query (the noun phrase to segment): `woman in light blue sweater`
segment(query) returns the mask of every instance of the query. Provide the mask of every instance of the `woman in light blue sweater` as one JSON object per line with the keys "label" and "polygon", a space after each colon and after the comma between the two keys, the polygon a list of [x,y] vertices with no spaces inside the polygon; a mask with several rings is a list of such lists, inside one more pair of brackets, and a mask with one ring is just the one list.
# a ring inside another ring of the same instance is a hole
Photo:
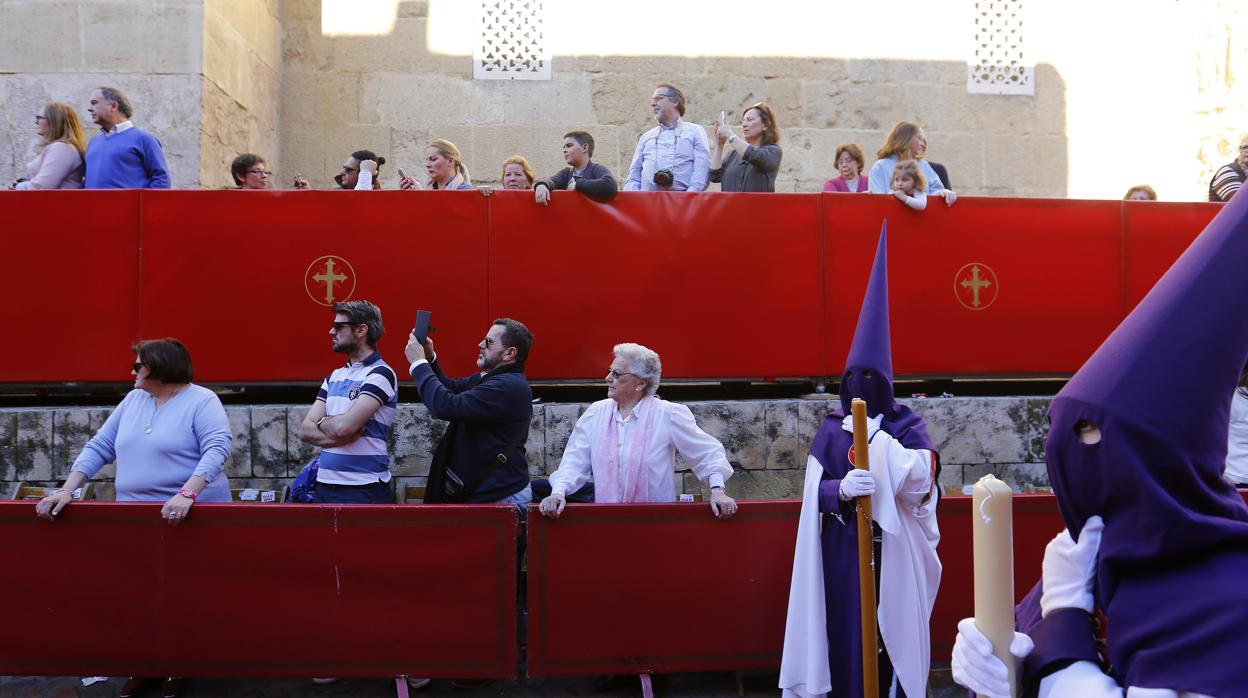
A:
{"label": "woman in light blue sweater", "polygon": [[136,360],[133,369],[135,385],[76,459],[63,487],[50,493],[36,505],[36,514],[52,521],[71,500],[73,492],[109,462],[116,462],[116,500],[164,502],[160,515],[172,525],[185,519],[195,501],[228,502],[232,497],[222,466],[231,453],[231,433],[224,408],[214,392],[191,383],[193,375],[189,352],[179,340],[170,338],[138,342],[135,346]]}
{"label": "woman in light blue sweater", "polygon": [[927,145],[924,133],[918,125],[911,122],[898,121],[887,136],[885,143],[877,153],[877,160],[870,170],[868,178],[869,192],[887,194],[893,191],[892,181],[894,169],[899,161],[908,160],[916,160],[927,183],[926,194],[942,197],[947,206],[952,206],[957,197],[954,192],[946,188],[940,177],[927,161],[923,159]]}

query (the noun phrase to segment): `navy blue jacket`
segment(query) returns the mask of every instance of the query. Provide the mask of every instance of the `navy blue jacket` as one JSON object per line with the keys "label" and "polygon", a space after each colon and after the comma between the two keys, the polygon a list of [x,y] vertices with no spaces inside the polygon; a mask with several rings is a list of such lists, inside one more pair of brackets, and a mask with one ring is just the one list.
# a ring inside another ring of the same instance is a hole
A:
{"label": "navy blue jacket", "polygon": [[[532,394],[521,364],[506,365],[485,373],[459,379],[448,378],[436,363],[418,365],[413,374],[421,400],[435,418],[449,421],[448,426],[435,451],[428,481],[425,503],[442,503],[444,471],[449,466],[471,490],[466,501],[470,503],[493,502],[519,492],[530,483],[525,449],[532,413]],[[492,473],[484,474],[501,452],[507,457],[507,463],[495,465]]]}

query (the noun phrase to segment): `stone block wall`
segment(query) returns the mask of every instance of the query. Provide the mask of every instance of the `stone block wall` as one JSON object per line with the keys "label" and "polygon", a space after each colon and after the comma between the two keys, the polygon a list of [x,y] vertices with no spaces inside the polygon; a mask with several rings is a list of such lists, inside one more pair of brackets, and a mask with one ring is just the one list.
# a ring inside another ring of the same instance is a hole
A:
{"label": "stone block wall", "polygon": [[[942,455],[941,485],[958,487],[991,472],[1019,489],[1048,485],[1043,453],[1048,398],[1014,397],[1006,398],[946,398],[902,400],[922,415]],[[731,495],[741,499],[787,499],[800,497],[808,447],[825,414],[838,404],[830,400],[792,400],[688,402],[699,425],[723,443],[735,473],[727,485]],[[110,408],[0,409],[0,497],[7,497],[18,481],[45,482],[63,480],[81,449],[109,415]],[[295,437],[307,405],[228,406],[227,410],[233,433],[233,453],[224,470],[235,487],[279,488],[290,481],[316,451]],[[431,418],[423,405],[400,404],[389,448],[397,486],[425,485],[434,447],[446,424]],[[532,476],[539,477],[555,470],[578,417],[588,405],[577,403],[536,404],[526,451]],[[686,464],[677,459],[677,491],[709,495]],[[98,497],[111,500],[114,466],[109,465],[95,478]]]}
{"label": "stone block wall", "polygon": [[199,182],[201,109],[202,9],[198,0],[145,0],[141,2],[94,0],[0,0],[0,180],[26,176],[25,167],[33,154],[30,149],[37,137],[33,116],[48,101],[63,101],[77,107],[88,139],[98,133],[87,112],[91,92],[102,84],[121,88],[132,101],[135,125],[154,133],[164,147],[174,187],[196,186]]}

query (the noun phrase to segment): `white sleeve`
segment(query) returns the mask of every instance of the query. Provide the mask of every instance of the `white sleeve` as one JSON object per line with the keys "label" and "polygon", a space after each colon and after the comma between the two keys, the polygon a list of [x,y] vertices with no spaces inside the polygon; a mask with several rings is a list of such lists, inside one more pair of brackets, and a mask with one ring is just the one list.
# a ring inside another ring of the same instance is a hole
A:
{"label": "white sleeve", "polygon": [[916,192],[915,196],[906,196],[904,203],[912,209],[920,211],[925,210],[927,203],[928,194],[921,192]]}
{"label": "white sleeve", "polygon": [[921,499],[931,491],[934,466],[932,452],[926,449],[908,449],[884,430],[879,430],[871,440],[871,464],[877,463],[877,454],[883,451],[884,460],[893,474],[891,480],[894,488],[893,497],[916,496]]}
{"label": "white sleeve", "polygon": [[680,455],[688,462],[697,477],[712,487],[723,486],[724,482],[732,476],[732,468],[727,459],[725,449],[719,441],[698,427],[689,408],[683,404],[670,403],[669,420],[672,444]]}
{"label": "white sleeve", "polygon": [[597,414],[595,407],[591,406],[578,420],[566,445],[557,470],[549,476],[552,493],[566,495],[570,492],[575,492],[589,482],[592,476],[592,466],[591,449],[592,443],[590,431]]}
{"label": "white sleeve", "polygon": [[362,168],[360,168],[356,186],[353,188],[356,190],[372,190],[373,178],[372,173]]}
{"label": "white sleeve", "polygon": [[1078,661],[1065,668],[1049,675],[1041,680],[1038,692],[1038,698],[1061,698],[1067,696],[1077,696],[1081,698],[1123,698],[1123,690],[1115,681],[1089,661]]}
{"label": "white sleeve", "polygon": [[642,191],[641,175],[642,177],[643,146],[645,135],[644,133],[639,139],[633,157],[625,184],[623,188],[626,191]]}

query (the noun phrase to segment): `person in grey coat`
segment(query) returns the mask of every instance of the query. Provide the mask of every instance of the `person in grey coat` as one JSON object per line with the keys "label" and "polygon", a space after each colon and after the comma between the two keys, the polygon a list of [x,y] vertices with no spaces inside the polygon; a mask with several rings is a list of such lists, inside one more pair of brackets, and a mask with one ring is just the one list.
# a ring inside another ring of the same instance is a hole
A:
{"label": "person in grey coat", "polygon": [[[768,104],[760,102],[745,109],[742,114],[742,134],[739,138],[724,121],[723,113],[715,125],[716,144],[710,164],[709,178],[711,182],[721,182],[721,192],[774,192],[776,176],[781,162],[782,151],[778,143],[780,139],[779,127],[773,110]],[[725,145],[729,153],[724,157]]]}

